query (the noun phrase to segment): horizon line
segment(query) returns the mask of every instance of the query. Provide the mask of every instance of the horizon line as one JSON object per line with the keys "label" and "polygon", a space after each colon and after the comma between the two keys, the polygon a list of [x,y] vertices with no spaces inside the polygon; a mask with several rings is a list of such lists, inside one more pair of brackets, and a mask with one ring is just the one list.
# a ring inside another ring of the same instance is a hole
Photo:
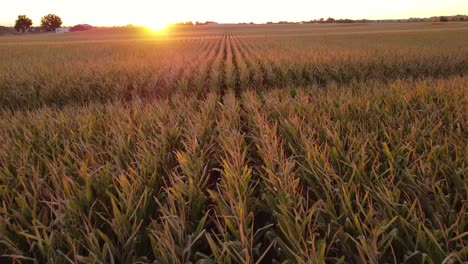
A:
{"label": "horizon line", "polygon": [[[195,24],[197,22],[203,23],[208,22],[213,22],[216,24],[226,25],[243,24],[248,24],[253,23],[259,25],[270,23],[275,23],[284,22],[293,23],[308,22],[321,19],[325,19],[332,18],[336,20],[345,19],[349,19],[355,21],[365,20],[372,21],[391,21],[398,20],[421,19],[426,19],[438,17],[447,17],[464,16],[468,16],[467,14],[463,13],[464,14],[442,15],[438,15],[422,17],[411,17],[389,18],[376,18],[372,19],[366,18],[353,19],[345,17],[339,17],[325,16],[318,18],[314,18],[307,20],[273,20],[262,22],[247,21],[239,22],[221,22],[210,20],[193,20],[177,21],[168,23],[167,25],[174,25],[178,23],[182,23],[191,22]],[[101,25],[93,25],[89,23],[85,22],[75,23],[73,25],[67,24],[62,27],[71,27],[75,25],[88,24],[94,27],[125,27],[131,25],[137,27],[145,27],[149,25],[144,25],[129,23],[119,24],[109,25],[111,24]],[[9,22],[4,25],[0,20],[0,26],[9,27],[13,27],[14,23]]]}

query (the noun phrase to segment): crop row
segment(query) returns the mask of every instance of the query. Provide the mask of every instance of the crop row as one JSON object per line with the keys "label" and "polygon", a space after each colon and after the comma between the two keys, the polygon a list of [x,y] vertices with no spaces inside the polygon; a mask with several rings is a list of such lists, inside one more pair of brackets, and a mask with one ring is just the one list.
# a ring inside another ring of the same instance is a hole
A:
{"label": "crop row", "polygon": [[[284,38],[256,37],[230,32],[213,34],[202,38],[180,40],[120,42],[112,41],[92,44],[80,43],[33,44],[14,49],[8,45],[0,46],[2,57],[0,64],[0,104],[2,108],[15,109],[27,108],[32,109],[45,105],[51,106],[80,105],[91,102],[128,101],[135,99],[152,100],[156,98],[167,98],[177,93],[203,98],[206,94],[215,92],[221,95],[232,89],[236,95],[248,90],[261,91],[278,88],[301,87],[324,87],[330,84],[345,85],[356,83],[375,82],[387,83],[397,80],[436,79],[467,75],[468,51],[455,36],[428,35],[428,43],[439,41],[442,36],[454,41],[445,48],[417,42],[402,48],[389,37],[358,42],[351,38]],[[401,37],[409,42],[414,36]]]}
{"label": "crop row", "polygon": [[[258,76],[256,57],[250,55],[246,41],[224,36],[199,48],[205,59],[194,58],[187,64],[209,77],[200,79],[190,71],[177,73],[189,84],[206,83],[227,86],[224,95],[209,90],[204,98],[175,94],[169,99],[157,99],[151,104],[138,99],[126,104],[90,104],[85,107],[65,106],[61,109],[46,107],[32,111],[2,112],[0,119],[0,235],[0,253],[4,258],[20,260],[33,259],[41,263],[129,263],[133,262],[184,263],[253,263],[257,262],[318,263],[328,262],[365,263],[436,263],[467,260],[467,153],[466,77],[454,77],[447,80],[397,81],[386,84],[351,85],[344,87],[274,89],[262,92],[237,90],[239,76]],[[224,68],[219,73],[213,67]]]}

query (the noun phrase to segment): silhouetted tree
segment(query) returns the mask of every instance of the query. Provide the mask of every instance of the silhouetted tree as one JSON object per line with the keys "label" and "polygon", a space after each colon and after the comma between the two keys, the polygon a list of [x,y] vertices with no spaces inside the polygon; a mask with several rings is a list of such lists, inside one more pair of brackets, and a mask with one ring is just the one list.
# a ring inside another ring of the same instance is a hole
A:
{"label": "silhouetted tree", "polygon": [[24,33],[25,31],[29,30],[33,23],[32,24],[32,20],[25,15],[19,15],[17,20],[15,21],[15,25],[14,27],[16,31],[20,32],[20,31]]}
{"label": "silhouetted tree", "polygon": [[57,28],[61,27],[62,23],[62,21],[60,17],[54,14],[49,14],[43,17],[42,16],[41,23],[42,27],[43,27],[48,31],[53,31]]}
{"label": "silhouetted tree", "polygon": [[196,21],[195,25],[198,26],[200,26],[212,24],[217,24],[217,23],[213,21],[209,21],[203,22]]}
{"label": "silhouetted tree", "polygon": [[195,24],[191,21],[186,21],[188,22],[178,22],[174,24],[177,26],[192,26]]}
{"label": "silhouetted tree", "polygon": [[440,22],[448,22],[448,18],[444,16],[441,16],[440,18]]}

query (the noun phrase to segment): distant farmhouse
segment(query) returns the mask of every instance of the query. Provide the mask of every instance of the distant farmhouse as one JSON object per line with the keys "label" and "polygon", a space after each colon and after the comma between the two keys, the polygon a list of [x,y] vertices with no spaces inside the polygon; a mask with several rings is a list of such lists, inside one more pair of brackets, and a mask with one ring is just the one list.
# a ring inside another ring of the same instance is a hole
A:
{"label": "distant farmhouse", "polygon": [[56,28],[55,31],[57,33],[63,33],[70,32],[70,28],[68,27],[59,27],[61,28]]}

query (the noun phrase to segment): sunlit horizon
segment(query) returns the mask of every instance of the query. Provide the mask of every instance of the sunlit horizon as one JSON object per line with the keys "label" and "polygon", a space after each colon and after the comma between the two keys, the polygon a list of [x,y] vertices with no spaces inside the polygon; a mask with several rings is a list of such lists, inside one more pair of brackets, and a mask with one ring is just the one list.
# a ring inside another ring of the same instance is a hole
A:
{"label": "sunlit horizon", "polygon": [[80,24],[90,24],[94,26],[119,26],[131,24],[139,26],[145,26],[157,29],[161,29],[172,23],[188,21],[213,21],[221,23],[233,23],[250,22],[259,23],[283,21],[306,21],[315,19],[332,17],[338,19],[342,18],[359,19],[398,19],[414,17],[448,16],[468,13],[468,1],[456,0],[441,1],[435,0],[415,0],[410,2],[405,0],[357,0],[353,1],[335,0],[325,2],[300,0],[280,1],[249,1],[245,0],[235,1],[219,1],[209,0],[189,1],[185,0],[167,1],[154,1],[142,0],[126,1],[122,0],[114,1],[107,0],[99,1],[84,0],[80,1],[62,0],[25,0],[21,2],[10,2],[3,4],[0,10],[0,25],[12,26],[18,15],[26,15],[33,20],[33,26],[39,26],[41,16],[51,13],[61,16],[65,27]]}

